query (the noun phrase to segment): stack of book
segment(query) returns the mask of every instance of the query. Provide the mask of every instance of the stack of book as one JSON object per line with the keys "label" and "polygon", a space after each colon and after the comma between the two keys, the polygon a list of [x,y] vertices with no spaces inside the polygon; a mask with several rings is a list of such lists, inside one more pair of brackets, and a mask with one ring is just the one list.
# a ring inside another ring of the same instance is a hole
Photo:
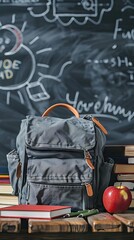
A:
{"label": "stack of book", "polygon": [[134,145],[128,145],[126,146],[125,147],[125,151],[124,155],[127,157],[128,163],[129,164],[134,164]]}
{"label": "stack of book", "polygon": [[134,145],[129,145],[125,146],[125,154],[124,154],[126,158],[127,156],[128,163],[130,166],[131,168],[132,166],[133,172],[130,176],[129,174],[129,178],[131,178],[131,180],[133,183],[133,188],[131,192],[132,194],[132,201],[131,206],[134,207]]}
{"label": "stack of book", "polygon": [[114,166],[114,173],[116,176],[116,180],[114,184],[116,186],[125,186],[129,188],[131,192],[132,196],[132,201],[129,208],[134,208],[134,163],[129,163],[129,162],[124,164],[118,163],[117,162]]}
{"label": "stack of book", "polygon": [[0,169],[0,208],[3,207],[14,205],[18,205],[18,197],[13,195],[13,190],[10,182],[10,178],[9,176],[7,167],[1,166]]}

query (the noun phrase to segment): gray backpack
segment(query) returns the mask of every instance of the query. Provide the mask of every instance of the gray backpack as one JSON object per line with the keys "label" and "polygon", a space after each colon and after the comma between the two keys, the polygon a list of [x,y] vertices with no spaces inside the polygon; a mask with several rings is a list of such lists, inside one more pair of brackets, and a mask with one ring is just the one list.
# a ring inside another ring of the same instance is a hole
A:
{"label": "gray backpack", "polygon": [[[90,115],[86,115],[84,118],[80,118],[76,109],[69,105],[64,103],[58,103],[47,109],[42,116],[27,116],[26,119],[22,120],[19,133],[16,140],[16,148],[6,155],[7,157],[10,180],[14,191],[14,195],[18,195],[19,204],[37,204],[60,205],[70,205],[73,210],[77,210],[95,208],[102,209],[102,195],[104,190],[109,184],[113,164],[104,161],[103,152],[106,140],[105,135],[106,131],[99,121],[94,118]],[[55,107],[64,107],[73,112],[74,116],[66,119],[48,116],[48,115]]]}

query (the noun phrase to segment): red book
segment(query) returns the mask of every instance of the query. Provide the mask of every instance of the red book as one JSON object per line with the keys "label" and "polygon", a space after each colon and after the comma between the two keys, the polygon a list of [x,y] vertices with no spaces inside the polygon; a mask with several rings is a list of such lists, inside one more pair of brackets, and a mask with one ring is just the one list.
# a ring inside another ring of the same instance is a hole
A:
{"label": "red book", "polygon": [[0,179],[0,184],[10,184],[10,180],[8,179]]}
{"label": "red book", "polygon": [[10,206],[2,208],[0,208],[0,217],[9,217],[26,218],[30,218],[47,219],[51,219],[67,214],[71,212],[71,207],[69,206],[65,206],[47,205],[13,205],[15,206]]}

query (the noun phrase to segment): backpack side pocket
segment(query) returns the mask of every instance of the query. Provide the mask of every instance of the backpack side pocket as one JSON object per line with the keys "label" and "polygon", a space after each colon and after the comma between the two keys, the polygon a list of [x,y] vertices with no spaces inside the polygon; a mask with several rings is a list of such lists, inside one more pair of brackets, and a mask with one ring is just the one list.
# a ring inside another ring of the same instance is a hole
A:
{"label": "backpack side pocket", "polygon": [[17,176],[17,172],[18,166],[20,162],[20,160],[16,150],[15,149],[13,150],[7,154],[8,169],[10,178],[10,182],[13,189],[13,195],[16,195],[17,197],[18,193],[18,180],[19,178]]}

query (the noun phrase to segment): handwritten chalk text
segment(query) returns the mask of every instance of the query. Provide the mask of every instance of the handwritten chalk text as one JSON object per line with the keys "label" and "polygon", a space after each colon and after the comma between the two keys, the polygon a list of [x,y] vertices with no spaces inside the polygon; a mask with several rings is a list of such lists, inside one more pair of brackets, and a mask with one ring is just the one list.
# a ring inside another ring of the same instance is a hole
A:
{"label": "handwritten chalk text", "polygon": [[120,26],[123,20],[124,19],[117,19],[116,22],[114,32],[113,39],[115,39],[116,40],[119,34],[120,36],[121,34],[122,39],[125,39],[134,40],[134,28],[128,31],[124,31],[121,26]]}
{"label": "handwritten chalk text", "polygon": [[13,78],[13,70],[18,70],[20,67],[21,61],[15,60],[11,61],[10,59],[3,59],[5,60],[0,60],[0,79],[5,80],[5,79],[9,79]]}
{"label": "handwritten chalk text", "polygon": [[102,114],[106,113],[111,114],[114,116],[118,116],[118,115],[122,116],[122,117],[127,119],[129,123],[133,118],[134,116],[134,112],[133,112],[130,110],[127,111],[126,109],[120,106],[113,105],[109,100],[108,96],[105,97],[103,102],[99,101],[99,100],[95,102],[92,101],[92,102],[87,103],[82,100],[79,100],[79,95],[81,94],[77,91],[75,94],[74,99],[70,99],[70,95],[68,92],[66,95],[66,100],[69,104],[73,105],[73,107],[77,109],[79,113],[88,112],[89,114],[89,110],[91,113],[91,111],[96,114]]}

